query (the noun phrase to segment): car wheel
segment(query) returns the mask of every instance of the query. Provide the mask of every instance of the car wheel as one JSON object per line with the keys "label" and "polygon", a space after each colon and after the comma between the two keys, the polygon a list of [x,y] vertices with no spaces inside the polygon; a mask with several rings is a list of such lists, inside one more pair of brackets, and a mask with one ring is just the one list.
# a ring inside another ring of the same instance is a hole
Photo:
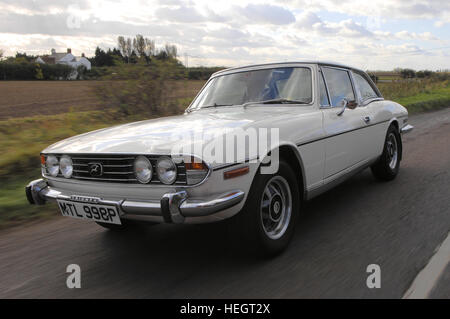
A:
{"label": "car wheel", "polygon": [[287,163],[280,161],[279,169],[276,174],[261,174],[258,172],[255,177],[243,210],[238,215],[238,227],[240,228],[242,236],[251,252],[261,256],[273,256],[283,251],[289,243],[293,234],[296,222],[296,217],[298,214],[300,197],[299,190],[296,178],[296,174]]}
{"label": "car wheel", "polygon": [[372,172],[375,177],[380,180],[387,181],[393,180],[397,176],[400,166],[400,162],[402,154],[402,148],[401,137],[398,131],[395,126],[391,125],[388,130],[386,137],[382,155],[378,161],[373,165],[371,167]]}

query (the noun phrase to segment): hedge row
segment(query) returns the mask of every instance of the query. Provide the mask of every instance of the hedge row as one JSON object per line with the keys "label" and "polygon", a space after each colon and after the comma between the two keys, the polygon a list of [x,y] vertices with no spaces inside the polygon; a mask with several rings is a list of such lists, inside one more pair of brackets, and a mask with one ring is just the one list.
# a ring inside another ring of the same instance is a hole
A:
{"label": "hedge row", "polygon": [[196,67],[192,68],[188,68],[188,79],[195,80],[207,80],[214,73],[223,69],[225,69],[221,67]]}
{"label": "hedge row", "polygon": [[49,64],[43,64],[24,62],[20,63],[0,62],[0,80],[67,80],[74,70],[71,66],[60,64],[51,65]]}

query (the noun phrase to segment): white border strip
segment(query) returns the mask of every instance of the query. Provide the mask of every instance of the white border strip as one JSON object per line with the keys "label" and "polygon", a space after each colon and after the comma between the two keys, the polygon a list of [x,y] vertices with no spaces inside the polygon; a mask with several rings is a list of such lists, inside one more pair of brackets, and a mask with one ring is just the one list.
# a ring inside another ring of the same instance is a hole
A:
{"label": "white border strip", "polygon": [[438,248],[436,252],[425,267],[425,268],[421,270],[415,279],[410,287],[403,296],[403,299],[423,299],[428,298],[432,290],[437,283],[440,277],[450,262],[450,232],[446,238]]}

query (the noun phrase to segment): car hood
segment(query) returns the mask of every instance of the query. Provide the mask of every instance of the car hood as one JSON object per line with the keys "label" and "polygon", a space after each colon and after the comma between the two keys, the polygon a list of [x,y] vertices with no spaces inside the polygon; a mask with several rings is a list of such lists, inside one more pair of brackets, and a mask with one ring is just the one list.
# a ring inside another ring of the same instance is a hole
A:
{"label": "car hood", "polygon": [[[281,106],[276,108],[272,106],[265,106],[255,107],[225,107],[214,109],[201,110],[186,114],[131,123],[98,130],[69,138],[56,143],[45,149],[42,153],[109,153],[144,154],[174,154],[174,150],[180,147],[180,144],[189,149],[196,149],[191,144],[205,144],[216,138],[239,128],[245,128],[260,123],[256,126],[267,127],[282,125],[283,119],[288,119],[292,117],[292,108]],[[195,152],[177,152],[180,153],[200,155]],[[309,108],[305,107],[305,113]],[[296,116],[299,113],[297,108]]]}

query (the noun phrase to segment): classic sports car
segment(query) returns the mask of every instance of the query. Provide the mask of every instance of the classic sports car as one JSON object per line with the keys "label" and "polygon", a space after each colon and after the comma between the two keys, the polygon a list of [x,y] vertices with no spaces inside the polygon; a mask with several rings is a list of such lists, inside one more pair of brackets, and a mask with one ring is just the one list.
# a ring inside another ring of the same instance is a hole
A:
{"label": "classic sports car", "polygon": [[267,254],[278,253],[286,247],[294,231],[296,217],[301,211],[301,203],[330,189],[357,172],[369,167],[377,179],[388,181],[397,177],[402,156],[402,134],[412,130],[406,109],[397,103],[385,100],[367,74],[361,70],[333,63],[315,62],[295,62],[258,65],[227,69],[213,74],[183,115],[136,122],[87,133],[61,141],[50,146],[41,153],[43,179],[32,181],[25,189],[30,204],[44,204],[48,200],[56,200],[63,215],[92,220],[109,229],[118,230],[130,225],[130,220],[157,223],[201,223],[219,221],[230,218],[246,243],[256,252]]}

